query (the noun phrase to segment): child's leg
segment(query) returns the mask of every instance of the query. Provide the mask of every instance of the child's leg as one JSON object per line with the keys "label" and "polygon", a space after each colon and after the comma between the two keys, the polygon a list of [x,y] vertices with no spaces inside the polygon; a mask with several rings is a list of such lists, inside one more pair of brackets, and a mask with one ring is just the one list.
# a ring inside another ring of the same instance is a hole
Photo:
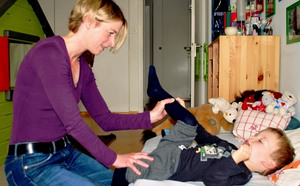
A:
{"label": "child's leg", "polygon": [[[173,102],[173,103],[165,105],[165,109],[171,118],[175,120],[180,120],[189,125],[194,126],[198,125],[198,123],[195,117],[186,109],[182,106],[176,101]],[[162,88],[157,77],[155,67],[151,65],[149,68],[148,82],[148,86],[147,91],[149,97],[154,97],[159,99],[157,100],[162,100],[168,98],[173,98],[171,95]]]}

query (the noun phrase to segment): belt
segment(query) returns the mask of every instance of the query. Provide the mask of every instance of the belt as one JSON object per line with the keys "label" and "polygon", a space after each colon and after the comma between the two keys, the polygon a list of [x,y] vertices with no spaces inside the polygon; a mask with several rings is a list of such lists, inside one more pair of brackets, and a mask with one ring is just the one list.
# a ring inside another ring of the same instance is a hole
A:
{"label": "belt", "polygon": [[61,150],[66,147],[68,141],[66,136],[54,142],[41,142],[23,143],[13,145],[9,145],[8,154],[9,155],[18,155],[25,154],[42,153],[46,154],[53,153],[57,151]]}

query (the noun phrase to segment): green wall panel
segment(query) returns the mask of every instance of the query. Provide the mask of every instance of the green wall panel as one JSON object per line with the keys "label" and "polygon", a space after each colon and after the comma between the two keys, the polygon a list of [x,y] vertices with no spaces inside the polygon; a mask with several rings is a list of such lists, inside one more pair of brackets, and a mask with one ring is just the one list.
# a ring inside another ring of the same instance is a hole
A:
{"label": "green wall panel", "polygon": [[[1,125],[0,126],[0,130],[7,128],[10,128],[12,123],[12,114],[5,116],[0,116]],[[1,130],[0,132],[1,134]]]}
{"label": "green wall panel", "polygon": [[5,140],[7,141],[0,142],[0,165],[5,163],[5,160],[8,148],[9,142],[9,140]]}
{"label": "green wall panel", "polygon": [[[0,36],[3,36],[3,30],[9,30],[37,36],[42,40],[45,36],[42,27],[38,19],[31,6],[27,0],[17,0],[14,5],[11,6],[0,18]],[[5,92],[0,92],[0,165],[4,163],[6,156],[8,146],[11,132],[12,118],[12,109],[13,105],[11,101],[5,101]]]}
{"label": "green wall panel", "polygon": [[6,156],[6,153],[5,153],[7,150],[8,144],[9,146],[9,141],[7,140],[8,141],[1,142],[0,145],[0,156]]}
{"label": "green wall panel", "polygon": [[27,34],[39,36],[41,39],[45,37],[43,32],[42,27],[32,8],[27,1],[28,0],[18,0],[15,4],[8,9],[0,18],[0,36],[3,36],[3,30],[10,30],[19,32]]}
{"label": "green wall panel", "polygon": [[5,101],[5,93],[4,92],[0,92],[0,105],[1,103],[1,102]]}
{"label": "green wall panel", "polygon": [[[5,102],[0,103],[1,107],[0,105],[0,117],[3,116],[11,115],[12,113],[12,102],[5,101]],[[1,120],[0,120],[1,122],[3,121]]]}

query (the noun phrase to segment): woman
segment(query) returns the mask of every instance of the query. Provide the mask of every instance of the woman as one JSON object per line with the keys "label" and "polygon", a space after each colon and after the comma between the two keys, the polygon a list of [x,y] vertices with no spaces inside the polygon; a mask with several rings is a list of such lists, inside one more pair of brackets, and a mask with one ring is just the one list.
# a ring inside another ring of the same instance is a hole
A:
{"label": "woman", "polygon": [[[82,186],[97,185],[110,185],[113,173],[108,167],[112,165],[118,168],[128,167],[138,174],[141,174],[132,163],[147,167],[148,165],[138,159],[143,159],[153,160],[144,153],[117,154],[104,145],[99,139],[83,121],[77,104],[81,100],[87,110],[100,127],[106,131],[113,130],[151,128],[151,124],[163,118],[166,114],[164,108],[165,104],[173,102],[173,99],[160,101],[152,111],[133,115],[120,115],[111,113],[97,88],[92,70],[81,56],[84,51],[88,50],[93,54],[99,54],[109,46],[114,51],[119,49],[126,37],[127,23],[120,8],[112,0],[79,0],[71,13],[69,21],[69,33],[64,36],[56,36],[39,41],[26,55],[19,69],[14,92],[13,113],[13,124],[9,150],[5,166],[5,171],[9,185],[78,185]],[[66,137],[67,133],[71,135],[94,156],[95,160],[73,149]]]}

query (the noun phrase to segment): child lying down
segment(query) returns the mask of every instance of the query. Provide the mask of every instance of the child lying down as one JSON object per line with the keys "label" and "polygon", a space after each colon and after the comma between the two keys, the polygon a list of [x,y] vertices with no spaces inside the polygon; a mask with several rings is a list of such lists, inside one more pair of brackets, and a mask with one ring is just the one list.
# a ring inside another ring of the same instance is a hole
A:
{"label": "child lying down", "polygon": [[[274,172],[293,161],[294,155],[294,149],[291,145],[289,140],[282,130],[275,128],[268,128],[252,136],[237,148],[236,146],[228,142],[210,134],[199,124],[193,115],[176,101],[165,106],[165,109],[171,118],[178,122],[171,128],[170,133],[162,138],[157,147],[149,156],[153,157],[154,161],[142,160],[149,165],[149,169],[141,166],[136,166],[142,175],[137,175],[130,169],[126,169],[126,180],[124,180],[125,176],[125,170],[115,170],[113,185],[127,185],[139,179],[164,180],[191,181],[201,181],[206,185],[210,186],[233,185],[240,185],[245,184],[252,178],[252,172],[257,172],[264,176]],[[172,97],[161,87],[155,71],[154,65],[149,67],[148,88],[147,92],[150,97],[155,97],[161,100]],[[199,144],[195,147],[187,149],[194,139]]]}

